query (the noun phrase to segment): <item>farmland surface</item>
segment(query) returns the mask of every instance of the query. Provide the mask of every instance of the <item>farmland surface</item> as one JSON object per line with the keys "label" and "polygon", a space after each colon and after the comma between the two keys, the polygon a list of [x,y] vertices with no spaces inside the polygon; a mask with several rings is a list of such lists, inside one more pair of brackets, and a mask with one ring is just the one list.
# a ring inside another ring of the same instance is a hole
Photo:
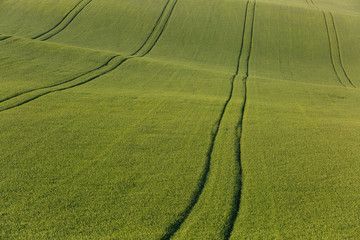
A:
{"label": "farmland surface", "polygon": [[0,0],[0,239],[360,239],[360,2],[356,0],[67,0]]}

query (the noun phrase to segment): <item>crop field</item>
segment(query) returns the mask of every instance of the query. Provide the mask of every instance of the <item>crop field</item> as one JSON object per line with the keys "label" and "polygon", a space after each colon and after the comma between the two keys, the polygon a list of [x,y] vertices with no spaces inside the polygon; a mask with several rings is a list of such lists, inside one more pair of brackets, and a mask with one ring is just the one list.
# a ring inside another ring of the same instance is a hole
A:
{"label": "crop field", "polygon": [[360,0],[58,0],[0,0],[0,239],[311,239],[360,239]]}

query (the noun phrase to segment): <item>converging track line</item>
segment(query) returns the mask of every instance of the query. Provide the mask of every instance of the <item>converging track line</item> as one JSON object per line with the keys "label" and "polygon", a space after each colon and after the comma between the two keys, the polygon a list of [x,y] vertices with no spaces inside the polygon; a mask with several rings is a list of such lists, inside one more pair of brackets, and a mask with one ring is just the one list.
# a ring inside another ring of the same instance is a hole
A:
{"label": "converging track line", "polygon": [[54,27],[43,33],[31,39],[36,39],[38,40],[45,41],[53,37],[63,31],[66,27],[70,25],[70,23],[79,15],[82,10],[92,2],[92,0],[82,0],[76,4],[62,19],[59,23],[57,23]]}
{"label": "converging track line", "polygon": [[327,36],[328,36],[329,48],[331,64],[339,83],[344,87],[350,87],[356,88],[356,87],[351,80],[346,71],[343,63],[341,54],[340,45],[338,34],[333,15],[330,11],[326,12],[319,7],[315,4],[314,0],[310,0],[311,4],[307,1],[309,6],[318,9],[322,13],[325,24]]}
{"label": "converging track line", "polygon": [[17,93],[13,95],[3,99],[0,99],[0,103],[4,102],[11,99],[25,94],[33,92],[38,90],[50,88],[62,85],[63,84],[73,81],[81,77],[93,72],[102,68],[106,66],[110,63],[110,61],[117,57],[119,57],[119,55],[117,55],[112,57],[106,62],[106,63],[94,69],[88,71],[70,79],[65,81],[53,84],[46,86],[41,87],[32,89],[19,93]]}
{"label": "converging track line", "polygon": [[0,35],[0,41],[3,41],[8,39],[12,37],[10,36],[4,35]]}
{"label": "converging track line", "polygon": [[[146,56],[154,47],[162,35],[173,12],[178,1],[178,0],[170,0],[166,4],[164,9],[156,23],[153,29],[157,29],[157,31],[152,31],[147,39],[137,52],[144,51],[141,55],[134,54],[129,56],[123,56],[117,55],[113,56],[104,64],[99,67],[93,69],[88,71],[68,80],[58,83],[38,88],[15,94],[14,95],[0,100],[0,112],[11,109],[32,101],[42,96],[49,94],[49,93],[61,91],[82,85],[100,77],[118,68],[124,63],[129,60],[133,58],[140,58]],[[16,100],[26,94],[30,95],[30,97],[22,100]],[[170,5],[170,9],[166,15],[166,17],[164,13]],[[34,92],[42,90],[45,91],[38,94],[34,94]],[[9,101],[15,101],[15,104],[8,104]],[[145,44],[151,41],[151,45]],[[91,0],[87,2],[87,4],[92,1]],[[94,73],[99,70],[99,73]],[[86,78],[82,81],[81,78]],[[113,67],[109,65],[114,64]],[[172,1],[172,4],[168,4],[171,2]],[[84,5],[82,9],[85,7]]]}
{"label": "converging track line", "polygon": [[[114,59],[116,58],[112,59],[119,62],[113,66],[108,69],[105,70],[99,74],[94,75],[85,80],[78,82],[75,83],[68,86],[61,86],[65,84],[57,85],[61,87],[60,88],[52,89],[51,88],[47,91],[41,93],[31,97],[16,104],[11,106],[0,109],[0,112],[14,108],[25,104],[34,100],[38,98],[54,92],[57,92],[73,88],[77,86],[79,86],[89,82],[102,76],[114,70],[129,59],[126,58],[122,59]],[[43,88],[41,89],[45,89],[47,88]]]}
{"label": "converging track line", "polygon": [[[155,26],[149,36],[141,47],[135,52],[130,56],[139,57],[143,57],[149,53],[154,47],[162,35],[175,8],[178,2],[178,0],[170,0],[165,6],[164,10],[163,11],[160,16],[159,20],[156,22]],[[167,8],[170,8],[170,10],[166,12]],[[146,45],[150,45],[147,48]],[[171,4],[168,3],[171,2]]]}
{"label": "converging track line", "polygon": [[235,78],[232,76],[230,89],[230,93],[221,111],[220,116],[215,125],[215,130],[211,134],[211,139],[208,150],[206,156],[206,160],[205,167],[201,176],[197,189],[194,193],[191,201],[187,208],[180,214],[180,218],[173,223],[168,229],[165,235],[160,240],[167,240],[172,238],[174,234],[178,231],[183,223],[187,218],[190,214],[192,210],[197,203],[202,193],[204,188],[207,181],[209,170],[210,172],[211,159],[216,138],[218,134],[221,123],[227,107],[232,97],[234,85]]}
{"label": "converging track line", "polygon": [[326,27],[327,34],[328,38],[330,53],[330,57],[332,66],[335,73],[340,84],[344,87],[346,87],[342,81],[341,80],[338,72],[337,71],[335,66],[333,53],[332,48],[332,44],[330,34],[328,22],[327,23],[325,12],[322,11],[322,12],[324,19]]}
{"label": "converging track line", "polygon": [[337,29],[336,27],[334,18],[332,13],[330,11],[329,13],[331,17],[333,28],[335,32],[336,45],[337,47],[339,57],[340,67],[341,67],[344,74],[351,85],[355,88],[357,88],[356,87],[351,80],[348,75],[344,67],[341,54],[340,45]]}
{"label": "converging track line", "polygon": [[141,49],[145,47],[146,43],[150,40],[151,37],[154,33],[157,27],[160,23],[160,22],[163,17],[163,15],[164,15],[168,5],[169,5],[169,4],[171,0],[168,0],[165,5],[161,13],[154,26],[152,30],[146,39],[143,43],[135,52],[131,54],[131,56],[135,56]]}
{"label": "converging track line", "polygon": [[237,61],[237,65],[236,70],[234,75],[235,77],[239,74],[240,68],[240,59],[243,52],[244,44],[245,35],[247,19],[247,14],[249,6],[249,0],[247,0],[245,11],[244,20],[242,36],[241,44],[239,53]]}
{"label": "converging track line", "polygon": [[70,14],[76,9],[74,8],[77,8],[79,4],[83,2],[85,0],[80,0],[64,17],[53,27],[45,32],[34,37],[31,39],[36,39],[41,37],[46,34],[58,27],[61,23],[65,21],[65,20],[69,15]]}
{"label": "converging track line", "polygon": [[[242,177],[243,175],[242,165],[241,148],[243,128],[243,124],[245,113],[248,93],[247,80],[249,76],[249,70],[251,54],[253,42],[254,28],[255,17],[256,7],[256,0],[255,0],[253,5],[251,29],[249,50],[248,51],[246,61],[246,71],[245,76],[242,81],[244,88],[244,97],[243,104],[241,110],[241,115],[235,129],[236,133],[235,149],[236,149],[235,156],[236,154],[236,159],[239,165],[239,171],[237,177],[237,189],[234,195],[233,206],[233,210],[228,224],[225,224],[225,226],[229,226],[225,230],[225,235],[224,239],[228,239],[230,238],[240,209],[243,181]],[[238,75],[239,70],[238,68],[235,77]],[[240,59],[241,54],[238,58]]]}
{"label": "converging track line", "polygon": [[[234,128],[236,136],[235,145],[235,152],[234,152],[236,163],[239,167],[239,171],[236,176],[236,189],[233,196],[233,201],[231,205],[231,209],[229,218],[224,224],[221,233],[222,239],[228,239],[230,237],[239,211],[242,185],[241,149],[240,147],[242,131],[242,126],[245,110],[247,94],[247,90],[246,81],[249,75],[249,64],[252,45],[253,32],[254,24],[256,1],[253,1],[252,10],[250,10],[250,1],[247,1],[245,9],[243,30],[240,48],[238,56],[236,69],[230,80],[230,88],[229,95],[225,102],[218,119],[215,125],[215,129],[211,133],[211,139],[206,156],[205,166],[201,175],[197,188],[194,192],[189,205],[187,207],[180,215],[178,219],[168,227],[167,231],[161,240],[167,240],[172,238],[180,229],[182,225],[189,217],[193,209],[198,203],[207,183],[211,166],[213,152],[221,124],[228,106],[234,94],[234,84],[240,72],[241,64],[245,64],[246,68],[245,76],[242,81],[244,86],[244,100],[241,109],[241,117]],[[248,30],[250,33],[250,41],[245,42],[247,23],[250,19],[251,23]],[[241,56],[243,55],[245,47],[248,49],[246,58],[242,58],[244,62],[241,61]]]}

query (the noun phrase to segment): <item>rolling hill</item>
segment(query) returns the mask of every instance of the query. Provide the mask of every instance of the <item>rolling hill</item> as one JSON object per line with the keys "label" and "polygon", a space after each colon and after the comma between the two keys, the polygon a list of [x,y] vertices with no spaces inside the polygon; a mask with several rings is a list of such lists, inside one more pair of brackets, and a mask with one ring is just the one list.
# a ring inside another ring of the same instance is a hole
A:
{"label": "rolling hill", "polygon": [[360,233],[360,2],[356,0],[132,0],[0,0],[0,239],[359,239]]}

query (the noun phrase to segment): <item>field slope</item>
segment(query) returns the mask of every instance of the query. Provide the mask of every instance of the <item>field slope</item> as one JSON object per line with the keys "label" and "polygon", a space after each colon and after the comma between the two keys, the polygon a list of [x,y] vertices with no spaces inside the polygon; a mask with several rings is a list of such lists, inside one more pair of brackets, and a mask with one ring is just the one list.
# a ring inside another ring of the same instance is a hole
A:
{"label": "field slope", "polygon": [[360,239],[360,3],[355,0],[155,0],[64,0],[52,2],[43,0],[0,0],[0,239]]}

